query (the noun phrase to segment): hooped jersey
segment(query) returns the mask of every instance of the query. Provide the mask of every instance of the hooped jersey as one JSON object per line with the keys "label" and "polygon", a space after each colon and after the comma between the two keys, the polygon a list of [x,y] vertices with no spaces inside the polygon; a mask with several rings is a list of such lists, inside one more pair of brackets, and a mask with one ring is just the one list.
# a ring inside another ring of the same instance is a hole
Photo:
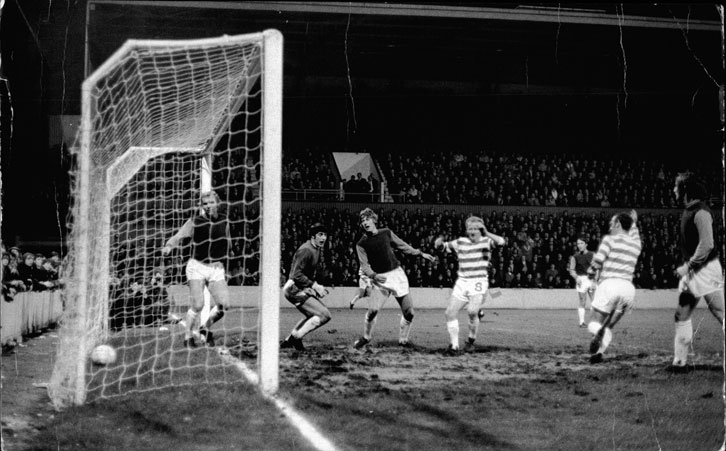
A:
{"label": "hooped jersey", "polygon": [[444,243],[445,250],[452,252],[456,252],[458,261],[458,269],[457,274],[459,278],[471,279],[472,278],[488,278],[488,268],[490,263],[491,252],[494,242],[491,238],[484,236],[480,240],[475,242],[467,237],[461,237],[451,241]]}

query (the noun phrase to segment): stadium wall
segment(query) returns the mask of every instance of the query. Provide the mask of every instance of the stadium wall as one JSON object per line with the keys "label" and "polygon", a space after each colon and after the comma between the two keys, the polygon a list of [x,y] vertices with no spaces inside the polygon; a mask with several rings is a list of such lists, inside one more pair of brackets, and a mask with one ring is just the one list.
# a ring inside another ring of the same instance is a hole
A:
{"label": "stadium wall", "polygon": [[[569,289],[500,289],[500,295],[486,298],[485,307],[492,309],[568,309],[577,307],[577,294],[574,288]],[[675,308],[678,296],[676,289],[662,289],[658,290],[638,289],[636,293],[636,301],[635,308],[646,309]],[[452,288],[410,288],[415,307],[422,309],[444,309],[447,305]],[[230,301],[232,306],[256,307],[255,301],[259,287],[243,286],[230,286]],[[349,301],[356,293],[357,287],[339,287],[332,289],[329,295],[324,298],[324,303],[330,308],[348,308]],[[189,306],[189,295],[187,285],[175,285],[168,288],[173,304],[184,307]],[[389,299],[382,308],[399,309],[398,305],[393,299]],[[283,308],[295,308],[282,297],[279,304]],[[357,307],[362,309],[366,307],[365,300]],[[700,302],[698,308],[705,308],[705,302]]]}
{"label": "stadium wall", "polygon": [[[395,210],[400,211],[406,210],[413,211],[420,209],[423,214],[432,211],[437,214],[446,212],[459,214],[501,212],[525,214],[529,212],[536,214],[545,213],[546,215],[567,212],[571,214],[576,212],[589,215],[604,212],[611,214],[630,210],[629,208],[615,207],[606,208],[600,207],[586,207],[518,206],[459,204],[396,203],[380,203],[317,201],[291,201],[282,202],[283,211],[290,210],[295,211],[315,209],[326,209],[333,208],[357,213],[368,206],[380,214]],[[663,209],[649,208],[637,208],[638,215],[649,214],[676,214],[680,216],[682,208]],[[721,209],[713,209],[714,215],[720,219]]]}
{"label": "stadium wall", "polygon": [[7,300],[3,296],[0,306],[0,343],[4,345],[12,341],[22,342],[22,336],[42,330],[57,322],[61,316],[63,307],[60,291],[33,292],[24,292],[16,293],[12,300]]}

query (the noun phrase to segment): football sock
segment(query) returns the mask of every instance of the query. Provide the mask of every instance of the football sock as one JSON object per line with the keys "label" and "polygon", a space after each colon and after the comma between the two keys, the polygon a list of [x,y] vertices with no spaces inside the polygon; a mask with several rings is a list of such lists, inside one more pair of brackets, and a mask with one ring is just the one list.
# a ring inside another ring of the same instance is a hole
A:
{"label": "football sock", "polygon": [[363,337],[370,341],[372,334],[376,321],[376,317],[374,315],[373,319],[369,320],[369,316],[367,314],[366,316],[366,320],[364,324],[364,330]]}
{"label": "football sock", "polygon": [[407,342],[409,337],[411,322],[407,320],[402,316],[400,321],[400,325],[399,342]]}
{"label": "football sock", "polygon": [[459,348],[458,340],[459,332],[459,323],[457,319],[452,321],[447,321],[446,325],[449,335],[452,348],[457,349]]}
{"label": "football sock", "polygon": [[224,312],[223,308],[218,307],[220,306],[215,305],[210,309],[209,314],[207,321],[200,327],[204,328],[208,328],[212,326],[216,322],[224,316]]}
{"label": "football sock", "polygon": [[585,309],[581,307],[579,307],[578,310],[579,323],[582,324],[585,322]]}
{"label": "football sock", "polygon": [[598,353],[604,353],[607,348],[611,342],[612,340],[612,332],[610,328],[606,326],[604,333]]}
{"label": "football sock", "polygon": [[474,313],[473,315],[469,315],[468,325],[469,327],[469,333],[468,338],[470,338],[474,339],[477,337],[479,324],[478,314]]}
{"label": "football sock", "polygon": [[321,325],[321,319],[317,316],[312,316],[299,328],[290,334],[297,338],[301,338]]}
{"label": "football sock", "polygon": [[687,361],[688,354],[692,340],[693,334],[692,323],[690,319],[686,321],[677,321],[675,324],[674,351],[674,356],[673,365],[680,366],[684,366]]}
{"label": "football sock", "polygon": [[191,309],[187,310],[186,320],[185,335],[185,339],[190,339],[192,335],[192,329],[193,329],[197,319],[198,313]]}

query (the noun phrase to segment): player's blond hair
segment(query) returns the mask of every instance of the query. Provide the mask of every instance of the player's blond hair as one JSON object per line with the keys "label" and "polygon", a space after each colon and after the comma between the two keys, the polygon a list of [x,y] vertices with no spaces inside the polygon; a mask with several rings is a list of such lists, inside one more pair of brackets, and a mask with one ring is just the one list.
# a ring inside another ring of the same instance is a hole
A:
{"label": "player's blond hair", "polygon": [[472,217],[467,218],[465,224],[467,230],[469,226],[473,224],[478,225],[481,230],[483,231],[485,227],[483,219],[479,217],[475,216],[470,216]]}

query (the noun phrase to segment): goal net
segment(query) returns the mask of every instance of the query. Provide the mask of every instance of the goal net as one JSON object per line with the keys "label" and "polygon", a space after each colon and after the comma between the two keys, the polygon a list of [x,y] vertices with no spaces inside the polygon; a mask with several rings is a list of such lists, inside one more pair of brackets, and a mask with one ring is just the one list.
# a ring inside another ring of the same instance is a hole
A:
{"label": "goal net", "polygon": [[[59,332],[60,343],[48,391],[56,409],[97,399],[180,385],[238,381],[247,373],[254,374],[263,391],[276,392],[278,380],[282,59],[282,35],[274,29],[259,33],[197,40],[171,41],[129,40],[82,83],[82,122],[75,145],[68,260],[64,268],[64,311]],[[217,345],[188,349],[183,344],[186,312],[190,304],[185,268],[191,254],[191,240],[183,240],[170,255],[160,252],[169,238],[189,219],[200,213],[200,193],[216,191],[232,238],[226,268],[230,305],[223,318],[212,326]],[[115,360],[102,366],[90,360],[93,348],[106,343],[116,350]],[[246,364],[233,356],[250,356]]]}

